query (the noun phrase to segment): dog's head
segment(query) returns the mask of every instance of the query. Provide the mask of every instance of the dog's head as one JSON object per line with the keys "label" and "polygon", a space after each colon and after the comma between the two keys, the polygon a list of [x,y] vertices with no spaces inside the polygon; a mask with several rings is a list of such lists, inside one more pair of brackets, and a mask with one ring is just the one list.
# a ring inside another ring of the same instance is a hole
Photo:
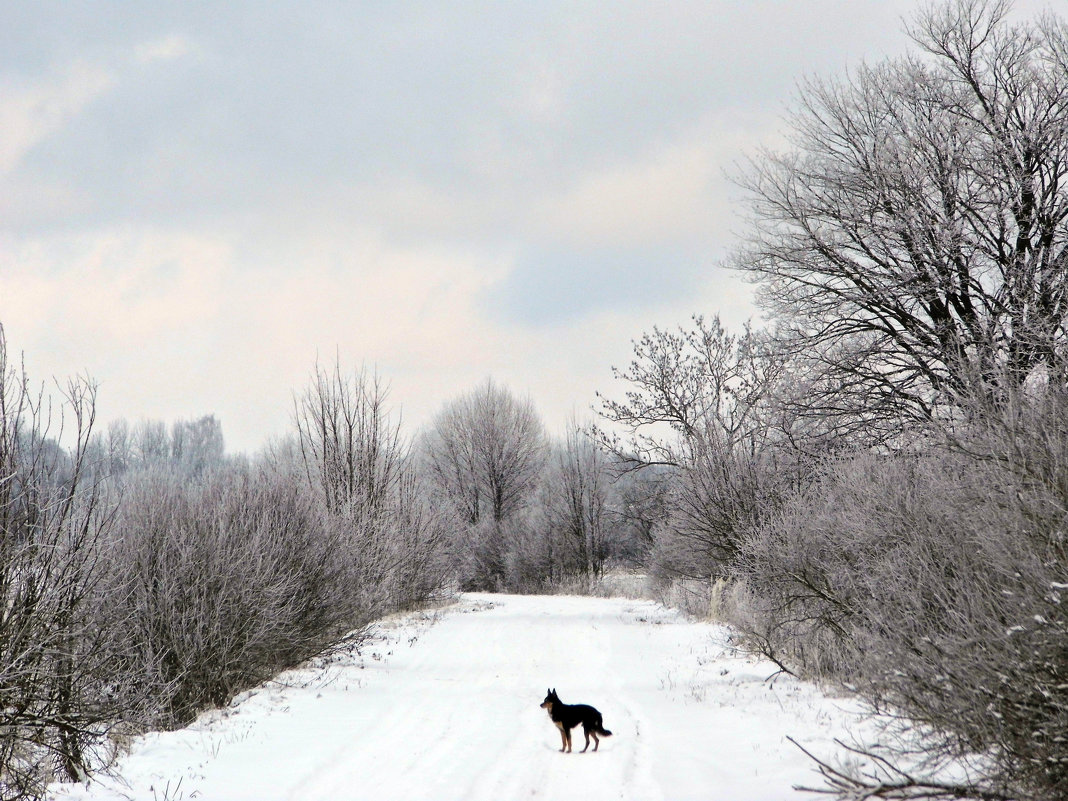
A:
{"label": "dog's head", "polygon": [[541,708],[548,709],[551,711],[553,704],[560,702],[555,689],[549,689],[545,698],[540,705]]}

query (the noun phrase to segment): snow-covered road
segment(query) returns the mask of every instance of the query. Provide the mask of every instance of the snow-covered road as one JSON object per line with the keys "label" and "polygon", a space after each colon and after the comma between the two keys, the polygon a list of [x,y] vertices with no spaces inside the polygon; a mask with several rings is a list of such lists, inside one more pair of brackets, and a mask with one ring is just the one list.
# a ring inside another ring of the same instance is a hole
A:
{"label": "snow-covered road", "polygon": [[[777,801],[811,796],[793,791],[792,785],[818,783],[809,760],[785,738],[790,735],[816,752],[832,753],[831,740],[855,720],[850,701],[825,697],[815,688],[783,676],[767,682],[775,667],[730,652],[722,627],[692,623],[652,602],[578,597],[467,595],[432,622],[424,615],[396,617],[380,625],[380,637],[363,651],[327,665],[301,669],[239,698],[228,708],[207,713],[188,729],[139,737],[112,777],[51,789],[56,799],[202,799],[206,801],[450,799],[586,799]],[[581,728],[575,733],[576,752],[561,755],[557,731],[539,705],[548,685],[556,688],[564,702],[596,705],[614,736],[602,739],[600,751],[581,754]]]}

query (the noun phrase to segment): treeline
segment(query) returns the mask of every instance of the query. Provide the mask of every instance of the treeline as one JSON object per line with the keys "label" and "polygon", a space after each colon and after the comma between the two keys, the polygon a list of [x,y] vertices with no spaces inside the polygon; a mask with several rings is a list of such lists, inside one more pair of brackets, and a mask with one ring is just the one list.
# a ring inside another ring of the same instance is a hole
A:
{"label": "treeline", "polygon": [[1068,27],[1053,14],[1013,25],[1007,3],[959,0],[923,9],[908,28],[916,49],[904,58],[862,66],[840,80],[812,80],[802,85],[786,153],[764,151],[747,169],[753,228],[732,263],[755,281],[771,325],[765,331],[726,332],[715,319],[675,331],[655,330],[635,343],[635,359],[617,375],[628,387],[623,401],[604,399],[601,441],[624,465],[666,476],[665,514],[654,528],[650,564],[659,575],[708,589],[707,599],[738,631],[741,642],[796,675],[829,681],[860,694],[886,728],[878,743],[819,758],[828,793],[843,798],[1068,799],[1068,226]]}

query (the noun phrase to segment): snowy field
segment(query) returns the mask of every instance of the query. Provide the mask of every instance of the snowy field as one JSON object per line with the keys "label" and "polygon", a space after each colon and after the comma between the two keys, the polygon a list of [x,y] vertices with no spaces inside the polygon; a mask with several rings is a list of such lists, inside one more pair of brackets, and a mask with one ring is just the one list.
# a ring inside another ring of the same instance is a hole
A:
{"label": "snowy field", "polygon": [[[452,799],[585,799],[772,801],[813,797],[792,787],[820,783],[810,760],[786,739],[790,735],[816,754],[833,754],[833,737],[843,737],[856,720],[856,707],[847,699],[825,697],[814,687],[783,676],[767,682],[775,666],[733,653],[720,626],[692,623],[652,602],[581,597],[464,595],[459,603],[435,614],[398,616],[377,625],[376,638],[355,654],[287,673],[278,680],[239,697],[226,709],[208,712],[185,730],[140,736],[114,774],[83,785],[55,785],[50,796],[59,799],[202,799],[206,801]],[[602,739],[599,752],[581,754],[582,729],[575,730],[575,753],[561,755],[559,734],[539,705],[551,685],[565,702],[596,705],[614,736]]]}

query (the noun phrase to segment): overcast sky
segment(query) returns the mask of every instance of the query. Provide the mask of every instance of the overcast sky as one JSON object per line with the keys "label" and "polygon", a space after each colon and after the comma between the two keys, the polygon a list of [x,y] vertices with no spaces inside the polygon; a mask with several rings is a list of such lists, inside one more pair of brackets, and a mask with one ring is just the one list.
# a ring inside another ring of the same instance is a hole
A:
{"label": "overcast sky", "polygon": [[[252,451],[290,429],[293,391],[304,387],[317,360],[378,369],[412,432],[446,402],[489,376],[535,402],[551,433],[561,433],[569,415],[587,416],[596,389],[620,395],[609,368],[628,362],[632,340],[651,327],[685,325],[693,313],[717,314],[732,327],[755,315],[747,284],[719,266],[744,226],[738,192],[726,178],[760,144],[776,145],[799,78],[833,74],[907,49],[900,23],[918,4],[896,0],[705,0],[701,2],[369,2],[310,0],[271,2],[0,0],[0,316],[11,352],[22,352],[32,379],[88,374],[99,383],[99,418],[176,420],[213,413],[221,419],[229,451]],[[1027,15],[1045,3],[1017,2]]]}

